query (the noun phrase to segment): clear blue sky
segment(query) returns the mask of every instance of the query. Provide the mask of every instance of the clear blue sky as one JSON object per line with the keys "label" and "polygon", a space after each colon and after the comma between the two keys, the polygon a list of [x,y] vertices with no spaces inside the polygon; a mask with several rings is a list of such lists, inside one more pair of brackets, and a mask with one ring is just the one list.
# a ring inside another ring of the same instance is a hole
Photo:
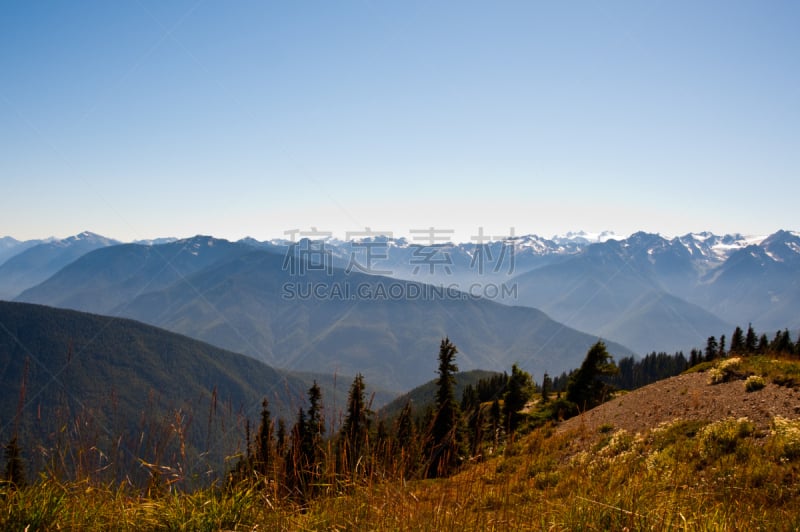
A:
{"label": "clear blue sky", "polygon": [[627,233],[640,229],[671,235],[694,231],[761,233],[800,227],[800,1],[524,2],[333,2],[103,1],[90,2],[8,1],[0,4],[0,233],[22,239],[72,235],[86,229],[124,240],[203,233],[234,239],[249,235],[263,239],[314,226],[340,235],[366,226],[399,234],[431,226],[456,230],[457,240],[467,240],[482,226],[487,234],[536,233],[545,236],[578,229]]}

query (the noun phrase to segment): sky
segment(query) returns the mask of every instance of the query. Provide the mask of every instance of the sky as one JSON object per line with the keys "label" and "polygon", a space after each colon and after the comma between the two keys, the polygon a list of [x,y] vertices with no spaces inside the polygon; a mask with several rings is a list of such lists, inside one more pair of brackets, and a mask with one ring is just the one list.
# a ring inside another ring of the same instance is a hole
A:
{"label": "sky", "polygon": [[206,234],[229,239],[282,237],[288,230],[328,231],[338,238],[366,229],[403,236],[420,229],[453,230],[453,240],[467,241],[480,230],[491,235],[534,233],[545,237],[577,230],[629,233],[640,230],[670,235],[707,230],[719,233],[767,234],[779,229],[800,230],[800,30],[800,3],[793,1],[550,1],[497,2],[271,1],[157,0],[62,2],[9,0],[0,4],[0,234],[21,239],[64,237],[88,230],[125,241]]}

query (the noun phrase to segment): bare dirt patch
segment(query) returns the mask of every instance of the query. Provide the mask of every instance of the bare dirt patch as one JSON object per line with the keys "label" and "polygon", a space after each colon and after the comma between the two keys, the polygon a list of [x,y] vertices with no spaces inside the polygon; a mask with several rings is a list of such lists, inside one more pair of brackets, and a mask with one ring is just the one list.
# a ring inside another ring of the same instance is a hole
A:
{"label": "bare dirt patch", "polygon": [[667,379],[617,397],[593,409],[559,424],[558,432],[576,430],[595,435],[602,429],[607,430],[624,429],[630,433],[642,432],[655,427],[661,423],[679,419],[706,421],[711,422],[730,417],[738,418],[747,417],[759,428],[768,428],[775,415],[793,419],[800,418],[800,389],[779,386],[769,382],[762,390],[747,393],[743,379],[714,385],[709,385],[707,373],[690,373]]}

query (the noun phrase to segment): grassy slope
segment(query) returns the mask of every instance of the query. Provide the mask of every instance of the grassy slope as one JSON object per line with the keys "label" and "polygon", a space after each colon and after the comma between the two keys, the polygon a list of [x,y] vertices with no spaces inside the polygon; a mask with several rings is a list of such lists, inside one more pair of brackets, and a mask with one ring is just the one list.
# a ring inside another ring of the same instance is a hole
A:
{"label": "grassy slope", "polygon": [[[138,499],[116,488],[86,489],[84,485],[66,486],[51,482],[8,496],[0,507],[0,522],[6,528],[35,524],[51,527],[140,529],[144,528],[215,529],[311,529],[538,530],[674,529],[715,530],[796,529],[800,523],[800,421],[780,422],[765,431],[744,420],[686,421],[680,419],[633,434],[604,427],[589,434],[556,431],[548,426],[506,446],[502,454],[467,467],[451,479],[411,482],[371,481],[343,493],[324,496],[302,509],[250,488],[227,494],[210,490],[189,494],[169,494],[158,498]],[[745,367],[772,379],[798,370],[797,362],[773,364],[762,358]]]}

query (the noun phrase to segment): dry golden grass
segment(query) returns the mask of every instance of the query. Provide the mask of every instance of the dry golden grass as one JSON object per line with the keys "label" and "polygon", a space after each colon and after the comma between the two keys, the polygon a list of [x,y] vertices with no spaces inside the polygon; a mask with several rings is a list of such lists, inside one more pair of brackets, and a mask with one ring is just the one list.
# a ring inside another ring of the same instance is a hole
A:
{"label": "dry golden grass", "polygon": [[[795,530],[800,528],[800,420],[776,416],[767,428],[748,419],[731,417],[710,421],[678,416],[674,419],[635,433],[607,424],[596,427],[584,423],[565,433],[547,425],[505,446],[497,455],[466,465],[452,478],[416,481],[374,476],[357,481],[329,482],[319,488],[319,495],[308,502],[287,499],[257,483],[244,482],[232,489],[213,487],[188,493],[175,491],[147,496],[125,485],[95,485],[88,481],[59,482],[52,478],[43,478],[23,490],[0,487],[0,530],[460,530]],[[749,398],[761,392],[746,393],[740,383],[742,395]],[[770,381],[775,376],[769,368],[765,370]],[[634,400],[636,392],[626,395],[626,401]]]}

